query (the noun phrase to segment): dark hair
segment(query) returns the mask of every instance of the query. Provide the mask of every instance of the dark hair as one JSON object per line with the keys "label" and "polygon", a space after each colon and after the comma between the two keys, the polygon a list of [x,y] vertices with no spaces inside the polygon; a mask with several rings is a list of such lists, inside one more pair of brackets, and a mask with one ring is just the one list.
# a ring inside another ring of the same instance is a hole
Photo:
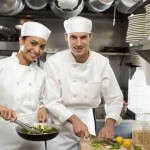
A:
{"label": "dark hair", "polygon": [[29,36],[22,36],[23,40],[27,40],[25,39]]}

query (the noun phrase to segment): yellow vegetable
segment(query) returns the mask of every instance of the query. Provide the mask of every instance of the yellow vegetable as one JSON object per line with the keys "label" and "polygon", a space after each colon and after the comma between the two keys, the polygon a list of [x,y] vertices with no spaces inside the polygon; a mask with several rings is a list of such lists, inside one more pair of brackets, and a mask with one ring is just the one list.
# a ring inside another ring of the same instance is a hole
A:
{"label": "yellow vegetable", "polygon": [[120,136],[118,136],[115,138],[115,142],[116,141],[121,145],[122,145],[124,138]]}
{"label": "yellow vegetable", "polygon": [[132,145],[132,143],[130,139],[124,139],[122,144],[124,144],[122,145],[126,148],[130,148]]}

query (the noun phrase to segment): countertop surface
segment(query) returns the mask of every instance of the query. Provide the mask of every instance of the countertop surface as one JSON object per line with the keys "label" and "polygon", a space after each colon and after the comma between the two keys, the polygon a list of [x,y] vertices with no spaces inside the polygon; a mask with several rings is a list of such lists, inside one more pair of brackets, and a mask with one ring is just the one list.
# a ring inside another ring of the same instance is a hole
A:
{"label": "countertop surface", "polygon": [[[80,142],[81,150],[111,150],[108,148],[100,148],[102,149],[93,147],[90,145],[91,141],[88,137],[88,139],[81,139]],[[118,150],[127,150],[129,149],[125,148],[123,146],[119,149],[115,149]],[[131,147],[131,150],[133,150],[135,149]],[[114,148],[113,150],[115,150]],[[144,150],[143,148],[142,150]]]}

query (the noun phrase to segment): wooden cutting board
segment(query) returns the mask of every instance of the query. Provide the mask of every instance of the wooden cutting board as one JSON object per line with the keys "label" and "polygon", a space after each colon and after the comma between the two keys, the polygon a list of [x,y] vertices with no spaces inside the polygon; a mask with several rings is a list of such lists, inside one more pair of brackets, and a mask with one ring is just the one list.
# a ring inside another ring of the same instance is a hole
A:
{"label": "wooden cutting board", "polygon": [[90,146],[90,141],[91,143],[90,139],[82,139],[81,138],[80,143],[81,150],[96,150],[98,149]]}
{"label": "wooden cutting board", "polygon": [[[82,139],[81,138],[80,143],[81,150],[109,150],[111,149],[103,148],[104,149],[95,148],[91,146],[90,147],[91,140],[89,139]],[[121,147],[120,149],[116,149],[119,150],[127,150],[127,148]]]}

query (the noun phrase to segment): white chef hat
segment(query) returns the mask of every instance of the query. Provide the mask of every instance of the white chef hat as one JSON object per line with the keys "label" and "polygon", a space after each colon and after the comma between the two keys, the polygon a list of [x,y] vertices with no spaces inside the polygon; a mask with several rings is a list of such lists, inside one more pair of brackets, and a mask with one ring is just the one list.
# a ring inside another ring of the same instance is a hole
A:
{"label": "white chef hat", "polygon": [[64,21],[64,26],[66,33],[81,32],[91,33],[92,27],[92,21],[89,19],[79,16],[74,16],[76,17],[69,18],[69,19]]}
{"label": "white chef hat", "polygon": [[51,33],[51,32],[47,27],[40,23],[36,22],[25,22],[21,28],[21,35],[24,36],[35,36],[40,37],[46,40],[46,42],[48,38]]}

